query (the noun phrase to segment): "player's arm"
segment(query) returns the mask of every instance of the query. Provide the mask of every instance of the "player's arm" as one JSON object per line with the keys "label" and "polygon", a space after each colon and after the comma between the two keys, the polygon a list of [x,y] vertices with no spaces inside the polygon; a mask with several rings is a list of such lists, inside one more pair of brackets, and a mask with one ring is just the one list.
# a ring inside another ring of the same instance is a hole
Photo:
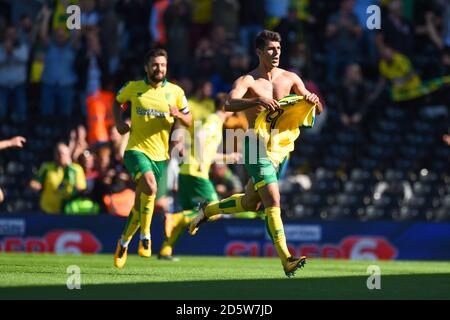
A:
{"label": "player's arm", "polygon": [[171,116],[175,118],[176,122],[175,125],[178,123],[186,127],[190,127],[192,124],[192,115],[190,112],[188,102],[183,90],[180,88],[177,93],[176,96],[176,100],[175,105],[169,104],[169,109]]}
{"label": "player's arm", "polygon": [[192,115],[188,110],[186,113],[180,110],[175,106],[170,106],[170,112],[171,116],[175,118],[177,123],[178,122],[182,124],[182,125],[186,127],[190,127],[192,124]]}
{"label": "player's arm", "polygon": [[45,178],[47,171],[47,166],[44,164],[42,164],[35,176],[34,176],[30,182],[30,185],[29,185],[32,190],[38,192],[42,190]]}
{"label": "player's arm", "polygon": [[222,153],[217,153],[214,159],[214,162],[230,164],[234,164],[239,163],[239,162],[242,158],[242,154],[235,152],[226,154]]}
{"label": "player's arm", "polygon": [[317,113],[319,114],[323,111],[323,107],[317,95],[307,90],[303,82],[300,78],[299,76],[294,73],[290,73],[293,78],[293,91],[298,95],[304,96],[306,100],[317,105]]}
{"label": "player's arm", "polygon": [[113,107],[113,113],[116,127],[118,132],[122,135],[126,134],[130,131],[130,127],[128,123],[122,118],[122,108],[120,103],[114,102]]}
{"label": "player's arm", "polygon": [[182,125],[179,121],[175,121],[170,137],[169,150],[171,157],[171,158],[178,159],[181,157],[184,157],[185,152],[184,147],[185,142],[184,140],[186,136],[188,136],[185,129],[183,127],[183,131],[178,129],[182,129]]}
{"label": "player's arm", "polygon": [[122,135],[127,134],[130,130],[130,125],[126,122],[124,120],[122,116],[123,108],[122,110],[122,105],[130,101],[131,100],[131,96],[130,83],[128,82],[120,89],[113,104],[113,108],[112,109],[116,127],[118,132]]}
{"label": "player's arm", "polygon": [[24,137],[20,136],[16,136],[7,140],[0,141],[0,150],[9,148],[14,147],[22,148],[24,143],[26,142],[26,139]]}
{"label": "player's arm", "polygon": [[33,179],[33,180],[30,181],[30,185],[29,185],[32,190],[38,192],[42,190],[42,184],[38,181]]}
{"label": "player's arm", "polygon": [[249,89],[251,84],[255,80],[250,75],[244,75],[237,79],[233,84],[232,89],[229,94],[225,102],[225,110],[227,111],[236,112],[255,107],[260,105],[267,109],[272,110],[279,108],[279,105],[277,101],[273,99],[269,99],[264,97],[244,98],[245,95]]}

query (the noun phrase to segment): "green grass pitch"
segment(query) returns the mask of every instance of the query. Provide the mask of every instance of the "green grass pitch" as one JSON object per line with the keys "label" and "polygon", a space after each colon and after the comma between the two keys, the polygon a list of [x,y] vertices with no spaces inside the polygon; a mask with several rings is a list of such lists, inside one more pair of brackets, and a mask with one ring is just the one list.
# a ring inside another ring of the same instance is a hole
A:
{"label": "green grass pitch", "polygon": [[[304,269],[298,270],[296,276],[290,279],[285,277],[278,258],[262,258],[181,256],[179,262],[161,261],[153,257],[146,259],[130,254],[125,268],[119,271],[112,266],[113,255],[60,256],[45,254],[10,254],[0,253],[0,299],[150,299],[173,300],[213,299],[217,300],[264,299],[282,300],[296,299],[450,299],[450,262],[356,261],[309,259]],[[369,290],[366,285],[369,275],[366,268],[370,265],[378,265],[381,270],[381,290]],[[81,290],[67,290],[67,280],[70,275],[66,271],[69,265],[77,265],[81,271]]]}

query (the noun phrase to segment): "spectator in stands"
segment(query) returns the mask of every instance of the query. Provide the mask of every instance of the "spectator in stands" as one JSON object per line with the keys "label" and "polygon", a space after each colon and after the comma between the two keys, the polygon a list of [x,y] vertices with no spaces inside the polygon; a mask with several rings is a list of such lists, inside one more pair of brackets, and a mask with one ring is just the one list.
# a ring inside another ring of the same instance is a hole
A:
{"label": "spectator in stands", "polygon": [[305,41],[304,29],[302,21],[298,18],[297,11],[296,7],[290,6],[286,17],[282,18],[280,22],[275,29],[275,31],[279,32],[283,41],[283,49],[281,55],[281,62],[286,64],[289,55],[297,44]]}
{"label": "spectator in stands", "polygon": [[171,69],[170,71],[172,76],[178,78],[181,76],[185,76],[189,74],[189,67],[186,61],[189,60],[190,48],[190,40],[189,29],[191,21],[191,10],[190,3],[185,0],[177,0],[172,2],[165,12],[164,21],[167,28],[167,49],[170,59]]}
{"label": "spectator in stands", "polygon": [[277,25],[281,19],[286,18],[288,15],[290,0],[264,0],[265,4],[265,8],[269,19],[269,26]]}
{"label": "spectator in stands", "polygon": [[77,160],[89,146],[87,140],[87,133],[86,128],[84,125],[80,124],[75,128],[70,131],[70,135],[69,148],[72,161],[77,161]]}
{"label": "spectator in stands", "polygon": [[412,93],[421,85],[421,79],[415,71],[410,59],[404,55],[385,45],[381,50],[381,58],[379,64],[379,70],[381,77],[377,88],[373,96],[377,96],[388,80],[390,83],[392,92],[392,96],[394,100],[397,95],[402,92],[408,91]]}
{"label": "spectator in stands", "polygon": [[[4,119],[8,113],[8,109],[11,108],[11,117],[14,122],[22,122],[26,120],[27,116],[27,95],[26,90],[27,68],[27,64],[29,56],[29,47],[18,39],[17,34],[17,29],[13,26],[9,26],[5,32],[4,39],[0,45],[0,120]],[[10,104],[10,99],[12,103]]]}
{"label": "spectator in stands", "polygon": [[194,55],[194,74],[202,75],[206,78],[210,78],[215,70],[214,61],[215,52],[213,48],[210,40],[206,37],[202,37],[198,42],[198,44],[195,48]]}
{"label": "spectator in stands", "polygon": [[361,28],[363,33],[362,40],[363,43],[362,48],[362,53],[365,59],[361,63],[367,64],[372,67],[376,66],[377,60],[377,50],[375,41],[376,33],[374,30],[368,28],[367,21],[368,17],[367,10],[369,6],[374,5],[380,5],[380,0],[355,0],[354,12],[358,19]]}
{"label": "spectator in stands", "polygon": [[[88,142],[91,147],[94,147],[98,144],[108,143],[111,139],[110,134],[110,129],[114,126],[114,122],[112,110],[114,99],[113,84],[109,81],[109,85],[105,85],[93,94],[88,96],[86,100],[87,112],[87,119],[86,119],[88,131]],[[107,77],[102,77],[103,81],[101,82],[105,83]]]}
{"label": "spectator in stands", "polygon": [[42,164],[39,170],[30,183],[30,187],[37,192],[41,192],[40,203],[40,207],[43,212],[50,214],[58,214],[64,212],[64,204],[68,201],[75,198],[79,193],[86,189],[86,178],[82,167],[78,164],[72,162],[69,147],[63,143],[58,143],[55,148],[54,161]]}
{"label": "spectator in stands", "polygon": [[104,56],[97,30],[85,31],[81,47],[77,54],[75,65],[77,71],[78,85],[79,92],[81,92],[81,110],[83,115],[87,115],[87,98],[96,94],[102,89],[102,79],[109,79],[108,64],[107,56]]}
{"label": "spectator in stands", "polygon": [[227,61],[223,66],[221,72],[220,70],[221,76],[221,82],[219,90],[222,91],[229,92],[231,89],[232,83],[241,75],[245,73],[249,70],[250,57],[248,56],[243,48],[236,46],[233,51],[230,57]]}
{"label": "spectator in stands", "polygon": [[212,0],[212,18],[213,26],[219,26],[223,27],[226,33],[228,38],[235,40],[239,26],[239,14],[240,6],[238,0]]}
{"label": "spectator in stands", "polygon": [[214,51],[212,75],[216,75],[219,71],[221,66],[226,65],[230,58],[233,52],[233,49],[235,45],[233,41],[227,35],[225,28],[221,26],[217,26],[213,28],[210,36],[211,44],[213,51]]}
{"label": "spectator in stands", "polygon": [[240,25],[239,32],[240,42],[247,54],[252,54],[254,40],[259,32],[262,31],[264,26],[266,17],[266,13],[264,1],[258,0],[239,0],[240,6],[239,17],[239,21]]}
{"label": "spectator in stands", "polygon": [[100,20],[100,16],[97,10],[96,9],[96,1],[94,0],[80,0],[79,3],[81,14],[80,16],[81,28],[83,32],[88,31],[90,31],[98,28],[98,25]]}
{"label": "spectator in stands", "polygon": [[31,49],[35,43],[36,37],[36,31],[34,27],[32,18],[29,15],[25,14],[20,18],[20,22],[17,34],[18,34],[18,38],[20,42],[25,44],[29,49]]}
{"label": "spectator in stands", "polygon": [[153,1],[149,23],[149,30],[151,34],[153,42],[157,46],[165,46],[167,42],[167,27],[164,21],[164,15],[166,11],[170,4],[170,0],[157,0]]}
{"label": "spectator in stands", "polygon": [[327,43],[327,67],[328,69],[327,80],[329,84],[334,84],[337,78],[348,64],[359,61],[360,57],[360,42],[362,38],[362,31],[357,18],[353,12],[354,0],[342,0],[340,7],[339,12],[333,14],[329,17],[325,35]]}
{"label": "spectator in stands", "polygon": [[83,169],[85,173],[87,187],[85,191],[85,194],[90,194],[93,190],[98,173],[95,169],[94,166],[94,154],[88,149],[87,149],[79,156],[77,161]]}
{"label": "spectator in stands", "polygon": [[205,36],[209,36],[211,30],[212,14],[212,0],[191,0],[192,8],[191,12],[192,16],[191,21],[191,39],[190,41],[192,49],[196,49],[197,45],[201,38]]}
{"label": "spectator in stands", "polygon": [[[116,10],[124,24],[124,29],[123,31],[121,48],[123,53],[123,58],[131,58],[135,56],[140,56],[147,51],[151,42],[151,36],[148,28],[144,27],[149,25],[149,21],[151,12],[151,1],[143,0],[119,0],[117,3]],[[132,46],[134,50],[129,50]]]}
{"label": "spectator in stands", "polygon": [[51,12],[45,5],[42,12],[43,18],[40,30],[40,37],[42,45],[46,48],[46,53],[43,73],[42,78],[41,105],[41,113],[46,116],[53,115],[55,111],[56,106],[60,114],[67,117],[71,115],[75,104],[75,85],[77,81],[77,77],[74,68],[79,39],[79,34],[75,33],[71,40],[65,26],[57,29],[52,33],[53,39],[50,38],[48,31],[49,20],[51,16]]}
{"label": "spectator in stands", "polygon": [[111,188],[109,192],[103,195],[103,200],[102,204],[108,213],[112,215],[127,217],[132,209],[135,197],[135,192],[130,186],[130,182],[129,175],[125,172],[121,172],[113,177]]}
{"label": "spectator in stands", "polygon": [[[95,181],[95,185],[91,195],[93,200],[98,203],[103,204],[103,202],[103,196],[110,193],[113,182],[113,178],[117,173],[112,166],[111,161],[111,150],[110,145],[106,144],[97,148],[95,152],[95,163],[94,168],[97,173],[97,177]],[[103,205],[102,204],[102,208],[105,209]]]}
{"label": "spectator in stands", "polygon": [[100,20],[98,24],[99,30],[100,45],[103,50],[103,54],[108,64],[108,74],[115,74],[119,67],[119,20],[118,16],[114,10],[115,2],[108,0],[98,0],[97,5],[98,11],[100,15]]}
{"label": "spectator in stands", "polygon": [[402,0],[393,0],[388,3],[387,7],[388,13],[382,17],[382,27],[376,38],[376,42],[379,50],[384,46],[388,46],[401,53],[409,57],[412,56],[414,48],[414,33],[415,31],[413,25],[403,17],[403,5]]}
{"label": "spectator in stands", "polygon": [[303,70],[310,68],[310,52],[307,47],[305,43],[301,42],[297,42],[292,48],[288,54],[287,60],[287,64],[289,68],[294,72],[298,74],[303,74]]}
{"label": "spectator in stands", "polygon": [[368,99],[370,95],[371,91],[367,80],[363,78],[361,67],[357,64],[352,64],[347,66],[344,80],[337,91],[338,93],[337,107],[340,115],[340,120],[344,126],[349,127],[360,128],[362,121],[367,113],[369,108]]}

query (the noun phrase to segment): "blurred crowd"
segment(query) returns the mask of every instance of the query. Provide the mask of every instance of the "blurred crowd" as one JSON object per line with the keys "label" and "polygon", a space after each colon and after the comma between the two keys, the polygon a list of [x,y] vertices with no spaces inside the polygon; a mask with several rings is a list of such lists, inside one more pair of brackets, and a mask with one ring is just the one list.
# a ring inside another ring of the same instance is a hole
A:
{"label": "blurred crowd", "polygon": [[[8,125],[23,128],[39,123],[65,123],[64,135],[53,140],[54,159],[48,152],[41,158],[49,163],[28,163],[34,170],[31,187],[38,192],[52,184],[42,179],[43,174],[54,170],[56,182],[66,181],[65,188],[58,183],[49,190],[64,189],[58,203],[65,203],[75,193],[79,199],[93,200],[75,203],[81,206],[86,205],[86,211],[109,212],[127,211],[125,207],[115,210],[111,195],[120,194],[118,202],[132,199],[130,178],[120,160],[126,140],[115,131],[111,110],[115,93],[125,82],[143,77],[142,60],[145,52],[152,47],[165,47],[169,54],[169,80],[179,84],[188,96],[191,109],[200,115],[214,111],[214,98],[218,92],[227,92],[236,78],[257,65],[253,42],[257,32],[267,29],[278,31],[283,36],[281,66],[300,75],[309,90],[315,92],[326,105],[326,112],[320,118],[312,134],[319,134],[324,125],[331,124],[348,128],[359,134],[366,135],[369,125],[389,103],[403,108],[418,108],[441,104],[448,110],[448,87],[450,71],[450,1],[443,0],[191,0],[0,0],[0,126]],[[240,166],[225,167],[218,165],[213,167],[212,176],[222,196],[241,188],[246,177]],[[73,3],[81,8],[81,29],[68,30],[66,8]],[[374,4],[381,8],[381,30],[369,30],[367,7]],[[225,128],[246,128],[242,115],[236,114]],[[62,212],[61,204],[57,209],[44,208],[40,208],[47,212]],[[1,134],[4,139],[11,134],[5,130]]]}

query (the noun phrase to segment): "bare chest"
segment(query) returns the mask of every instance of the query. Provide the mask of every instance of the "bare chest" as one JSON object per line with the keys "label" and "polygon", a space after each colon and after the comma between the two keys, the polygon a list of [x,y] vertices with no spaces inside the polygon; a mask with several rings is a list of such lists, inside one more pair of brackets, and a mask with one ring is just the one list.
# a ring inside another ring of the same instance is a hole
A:
{"label": "bare chest", "polygon": [[[265,79],[257,79],[249,89],[246,95],[247,98],[256,97],[265,97],[265,98],[278,100],[290,94],[292,87],[293,83],[290,79],[281,77],[271,82]],[[263,106],[257,106],[257,107],[245,110],[244,112],[247,118],[250,127],[253,127],[256,119],[261,112],[265,110]]]}
{"label": "bare chest", "polygon": [[253,86],[249,90],[251,95],[257,97],[264,97],[273,99],[278,100],[289,94],[290,94],[292,86],[292,81],[285,77],[280,77],[271,82],[265,79],[259,79],[254,82]]}

